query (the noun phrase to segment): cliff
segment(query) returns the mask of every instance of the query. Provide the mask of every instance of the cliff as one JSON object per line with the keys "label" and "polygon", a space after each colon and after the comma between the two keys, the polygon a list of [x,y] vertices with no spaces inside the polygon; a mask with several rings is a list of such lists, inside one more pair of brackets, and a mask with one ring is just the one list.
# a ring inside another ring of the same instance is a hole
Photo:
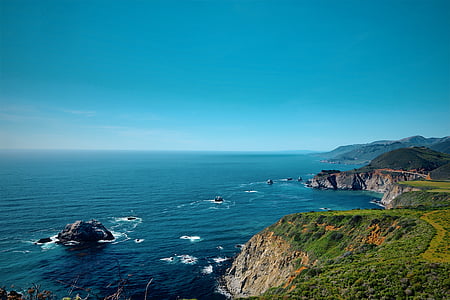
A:
{"label": "cliff", "polygon": [[450,291],[446,284],[450,270],[448,246],[445,242],[450,212],[448,208],[435,211],[424,211],[407,209],[397,210],[359,210],[335,212],[316,212],[288,215],[256,235],[242,248],[242,252],[237,256],[224,278],[225,283],[233,297],[252,297],[264,299],[393,299],[414,296],[418,299],[444,299],[450,296]]}
{"label": "cliff", "polygon": [[280,285],[287,281],[295,272],[296,261],[298,260],[303,264],[309,264],[309,257],[305,252],[292,250],[290,244],[280,237],[275,236],[273,232],[267,231],[253,237],[244,246],[240,255],[235,259],[233,264],[225,276],[225,280],[227,287],[231,294],[237,297],[245,297],[258,295],[266,291],[271,287]]}
{"label": "cliff", "polygon": [[360,190],[364,190],[376,192],[385,194],[380,202],[387,207],[391,209],[390,204],[394,198],[407,191],[418,191],[419,189],[411,187],[395,185],[396,182],[416,180],[423,178],[423,175],[411,172],[393,171],[380,169],[368,172],[340,172],[330,173],[324,172],[320,173],[306,183],[310,187],[322,189]]}

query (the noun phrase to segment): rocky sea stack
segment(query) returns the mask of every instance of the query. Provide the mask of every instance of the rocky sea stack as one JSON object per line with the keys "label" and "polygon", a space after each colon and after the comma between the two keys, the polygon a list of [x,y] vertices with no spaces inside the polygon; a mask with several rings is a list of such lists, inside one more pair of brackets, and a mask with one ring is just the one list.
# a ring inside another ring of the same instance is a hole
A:
{"label": "rocky sea stack", "polygon": [[97,242],[101,240],[114,240],[114,236],[103,224],[98,221],[94,219],[86,222],[84,221],[77,221],[71,224],[67,224],[63,230],[58,234],[57,238],[60,243],[65,244],[69,244],[74,242],[79,243],[88,243]]}

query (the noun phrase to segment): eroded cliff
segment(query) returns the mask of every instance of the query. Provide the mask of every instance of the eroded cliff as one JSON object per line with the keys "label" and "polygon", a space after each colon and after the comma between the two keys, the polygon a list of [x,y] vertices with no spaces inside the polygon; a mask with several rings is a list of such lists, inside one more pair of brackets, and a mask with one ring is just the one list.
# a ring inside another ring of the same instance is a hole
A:
{"label": "eroded cliff", "polygon": [[296,267],[300,264],[307,265],[310,263],[308,255],[304,252],[291,249],[291,245],[287,241],[270,231],[265,231],[252,237],[244,246],[241,253],[235,259],[232,266],[225,276],[225,281],[228,289],[231,294],[236,297],[246,297],[259,295],[271,287],[278,286],[288,281],[296,271]]}
{"label": "eroded cliff", "polygon": [[409,181],[423,178],[423,175],[411,172],[392,171],[384,170],[375,170],[370,172],[354,172],[350,171],[346,172],[324,173],[323,172],[308,181],[307,185],[314,188],[325,189],[359,190],[364,190],[376,192],[385,194],[380,202],[388,208],[389,208],[393,199],[404,192],[419,190],[411,187],[397,185],[396,183],[402,181]]}
{"label": "eroded cliff", "polygon": [[[444,253],[447,245],[440,243],[429,244],[439,229],[444,234],[444,227],[433,227],[434,222],[444,222],[442,217],[448,215],[448,211],[438,210],[439,215],[426,211],[406,209],[399,210],[365,210],[314,212],[289,215],[255,236],[243,247],[242,251],[236,258],[224,278],[229,291],[236,298],[254,296],[263,299],[384,299],[403,298],[407,295],[413,295],[421,299],[443,299],[450,296],[450,292],[444,283],[450,270],[450,264],[440,257],[424,256],[423,253]],[[437,216],[430,224],[424,216]],[[440,248],[433,251],[433,247]]]}

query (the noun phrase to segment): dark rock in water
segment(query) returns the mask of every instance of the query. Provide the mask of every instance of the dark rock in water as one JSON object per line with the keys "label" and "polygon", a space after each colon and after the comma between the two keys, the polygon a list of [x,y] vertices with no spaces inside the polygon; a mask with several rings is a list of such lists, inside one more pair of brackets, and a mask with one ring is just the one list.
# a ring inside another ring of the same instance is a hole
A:
{"label": "dark rock in water", "polygon": [[77,221],[72,224],[68,224],[58,235],[58,239],[60,243],[67,244],[74,241],[80,243],[85,243],[96,242],[102,240],[114,240],[114,236],[112,234],[104,225],[99,222],[95,220],[85,222],[83,221]]}
{"label": "dark rock in water", "polygon": [[127,220],[132,221],[130,220],[135,220],[138,218],[134,217],[127,217]]}
{"label": "dark rock in water", "polygon": [[39,239],[36,243],[40,244],[47,243],[51,242],[52,241],[51,238],[43,238]]}

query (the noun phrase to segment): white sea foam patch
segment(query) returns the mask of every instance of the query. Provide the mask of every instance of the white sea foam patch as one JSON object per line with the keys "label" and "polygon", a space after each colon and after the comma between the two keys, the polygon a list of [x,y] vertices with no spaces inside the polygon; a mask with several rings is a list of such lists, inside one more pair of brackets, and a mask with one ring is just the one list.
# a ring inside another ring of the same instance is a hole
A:
{"label": "white sea foam patch", "polygon": [[50,239],[51,241],[47,243],[41,243],[33,242],[33,244],[37,244],[38,245],[44,250],[49,250],[55,248],[57,246],[56,242],[58,241],[57,236],[58,235],[53,235],[55,236],[51,236]]}
{"label": "white sea foam patch", "polygon": [[228,299],[233,299],[232,295],[229,293],[224,283],[219,281],[219,283],[216,288],[216,292],[223,295],[224,296]]}
{"label": "white sea foam patch", "polygon": [[31,253],[31,251],[27,250],[15,250],[11,252],[16,253],[23,253],[24,254]]}
{"label": "white sea foam patch", "polygon": [[226,257],[216,257],[218,258],[213,258],[213,260],[214,262],[219,264],[226,261],[230,260],[230,258]]}
{"label": "white sea foam patch", "polygon": [[115,228],[120,228],[129,231],[133,230],[143,221],[142,218],[133,216],[128,216],[126,217],[115,217],[113,218],[115,223],[117,223],[112,227]]}
{"label": "white sea foam patch", "polygon": [[213,266],[211,265],[207,265],[209,266],[205,266],[202,270],[202,273],[206,275],[209,274],[211,274],[213,271]]}
{"label": "white sea foam patch", "polygon": [[190,264],[192,265],[197,263],[198,259],[199,258],[189,255],[177,255],[173,257],[170,257],[162,258],[159,260],[164,261],[170,263],[177,263]]}
{"label": "white sea foam patch", "polygon": [[179,258],[180,262],[184,264],[196,264],[198,260],[196,257],[189,255],[180,255],[176,257]]}
{"label": "white sea foam patch", "polygon": [[249,193],[256,193],[259,191],[253,190],[247,190],[244,192]]}
{"label": "white sea foam patch", "polygon": [[189,240],[192,242],[200,241],[201,239],[201,237],[199,236],[188,236],[184,235],[186,236],[181,236],[180,239],[184,239]]}
{"label": "white sea foam patch", "polygon": [[114,240],[106,241],[103,242],[111,242],[112,244],[116,244],[124,242],[130,240],[130,239],[126,233],[125,232],[121,232],[111,231],[112,235],[114,236]]}
{"label": "white sea foam patch", "polygon": [[141,243],[145,240],[143,239],[135,239],[134,242],[137,243]]}
{"label": "white sea foam patch", "polygon": [[162,258],[159,260],[169,262],[174,262],[175,261],[174,257],[169,257],[165,258]]}

